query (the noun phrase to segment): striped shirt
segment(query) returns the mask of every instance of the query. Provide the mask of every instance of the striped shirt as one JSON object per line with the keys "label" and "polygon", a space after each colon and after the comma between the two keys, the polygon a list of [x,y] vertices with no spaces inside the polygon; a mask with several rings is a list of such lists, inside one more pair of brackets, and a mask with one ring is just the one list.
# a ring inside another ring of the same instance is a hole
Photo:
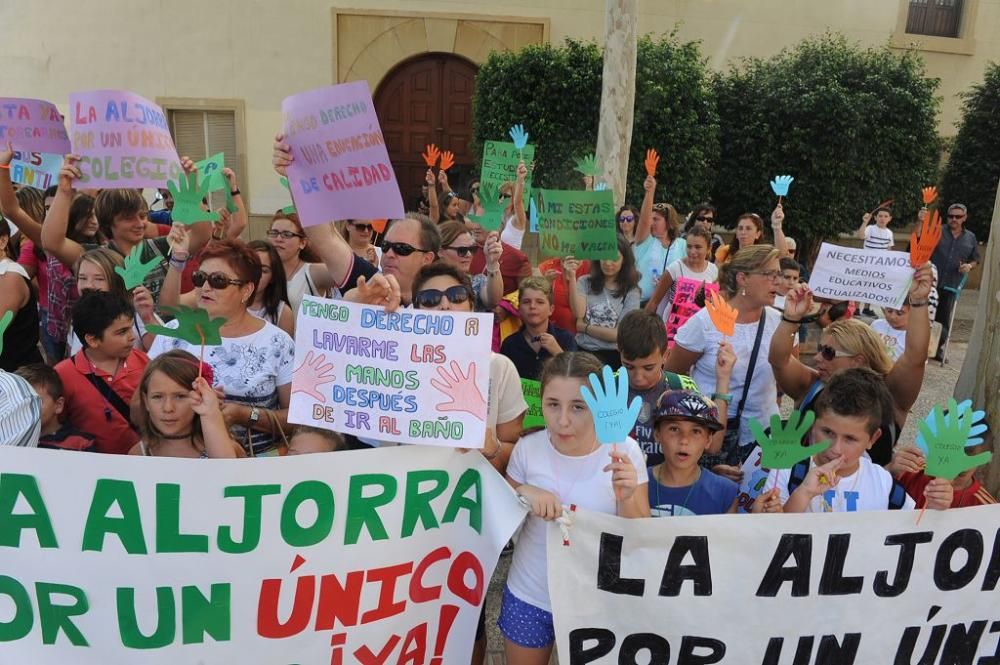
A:
{"label": "striped shirt", "polygon": [[40,398],[27,381],[20,377],[0,370],[0,445],[6,445],[26,447],[37,447],[40,433]]}
{"label": "striped shirt", "polygon": [[893,232],[887,228],[881,228],[873,224],[865,228],[864,249],[874,249],[885,250],[892,249],[894,242]]}

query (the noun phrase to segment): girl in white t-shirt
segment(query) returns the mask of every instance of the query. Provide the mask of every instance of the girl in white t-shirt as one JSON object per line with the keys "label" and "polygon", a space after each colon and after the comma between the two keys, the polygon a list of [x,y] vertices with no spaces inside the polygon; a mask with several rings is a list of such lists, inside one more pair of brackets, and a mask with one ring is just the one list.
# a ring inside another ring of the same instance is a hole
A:
{"label": "girl in white t-shirt", "polygon": [[506,660],[511,665],[548,664],[554,639],[546,566],[547,522],[565,515],[566,506],[574,505],[588,510],[633,518],[650,516],[648,494],[642,486],[647,480],[646,474],[636,472],[644,467],[643,456],[636,442],[625,435],[613,449],[598,443],[593,415],[580,393],[590,374],[600,373],[602,366],[595,356],[584,352],[565,352],[548,361],[541,374],[541,399],[546,428],[522,438],[514,449],[507,470],[507,479],[531,510],[514,551],[498,625],[505,638]]}
{"label": "girl in white t-shirt", "polygon": [[668,318],[674,296],[674,283],[682,277],[710,283],[716,282],[718,278],[718,267],[708,261],[708,253],[711,248],[712,233],[699,226],[694,226],[685,234],[686,246],[686,256],[670,264],[657,282],[653,293],[646,306],[647,310],[661,315],[665,322]]}

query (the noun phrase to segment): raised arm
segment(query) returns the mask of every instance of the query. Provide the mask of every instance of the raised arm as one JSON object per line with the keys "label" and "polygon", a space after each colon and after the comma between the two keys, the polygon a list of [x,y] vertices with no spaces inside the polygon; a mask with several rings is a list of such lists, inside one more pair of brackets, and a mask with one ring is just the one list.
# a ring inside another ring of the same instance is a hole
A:
{"label": "raised arm", "polygon": [[225,233],[225,237],[231,239],[236,239],[240,237],[248,224],[248,215],[245,203],[238,187],[237,178],[235,172],[228,167],[223,169],[223,174],[226,178],[234,204],[238,210],[232,214],[230,223]]}
{"label": "raised arm", "polygon": [[771,223],[774,240],[774,246],[779,250],[781,258],[788,255],[786,238],[783,232],[783,221],[785,217],[782,206],[780,202],[772,212],[771,217]]}
{"label": "raised arm", "polygon": [[806,285],[800,283],[786,294],[785,307],[781,321],[771,340],[768,358],[779,388],[792,399],[797,401],[805,395],[809,388],[818,378],[818,373],[805,365],[793,356],[794,337],[797,333],[801,319],[808,313],[812,306],[812,296]]}
{"label": "raised arm", "polygon": [[181,294],[181,284],[182,274],[190,257],[190,233],[187,227],[181,224],[173,224],[168,239],[171,250],[167,271],[160,292],[158,306],[163,307],[175,307],[179,305],[194,307],[197,303],[197,295],[195,291],[191,291],[185,294]]}
{"label": "raised arm", "polygon": [[36,247],[41,247],[41,223],[35,220],[21,208],[14,191],[10,171],[10,164],[13,159],[14,150],[11,143],[7,142],[5,150],[0,151],[0,213],[14,224],[26,238],[30,239]]}
{"label": "raised arm", "polygon": [[56,195],[43,223],[41,231],[41,243],[44,251],[56,257],[62,263],[71,269],[84,252],[84,248],[77,242],[66,237],[69,213],[74,195],[74,182],[82,176],[76,164],[79,160],[79,155],[66,155],[60,171]]}
{"label": "raised arm", "polygon": [[856,237],[863,240],[865,239],[865,231],[872,217],[871,213],[866,212],[862,218],[862,223],[855,233]]}
{"label": "raised arm", "polygon": [[904,351],[894,364],[886,378],[886,384],[892,394],[898,414],[903,415],[903,419],[915,402],[919,394],[924,376],[930,339],[930,322],[927,304],[933,280],[930,263],[916,270],[909,292],[910,310],[906,334]]}
{"label": "raised arm", "polygon": [[429,215],[432,221],[436,224],[440,218],[440,211],[438,198],[437,194],[435,177],[432,169],[428,167],[425,177],[425,183],[427,191],[428,206],[429,210]]}
{"label": "raised arm", "polygon": [[526,164],[521,160],[517,168],[517,176],[515,182],[513,193],[513,203],[514,217],[513,224],[515,228],[524,231],[527,227],[527,216],[525,211],[523,198],[527,172]]}
{"label": "raised arm", "polygon": [[490,232],[487,237],[484,248],[486,259],[486,270],[487,280],[480,295],[484,305],[491,310],[499,303],[503,296],[503,280],[500,271],[500,258],[504,249],[497,232]]}
{"label": "raised arm", "polygon": [[653,207],[655,195],[656,184],[656,179],[648,175],[644,182],[644,188],[645,192],[634,237],[634,244],[638,245],[647,239],[651,232]]}

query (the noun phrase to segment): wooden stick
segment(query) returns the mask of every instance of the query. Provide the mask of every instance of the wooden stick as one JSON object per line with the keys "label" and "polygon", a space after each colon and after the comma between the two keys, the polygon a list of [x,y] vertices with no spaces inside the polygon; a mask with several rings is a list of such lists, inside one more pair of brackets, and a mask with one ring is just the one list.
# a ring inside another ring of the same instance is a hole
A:
{"label": "wooden stick", "polygon": [[196,328],[199,334],[201,341],[200,359],[199,366],[198,379],[202,378],[202,372],[204,364],[205,344],[205,336],[203,331],[200,325],[196,325]]}

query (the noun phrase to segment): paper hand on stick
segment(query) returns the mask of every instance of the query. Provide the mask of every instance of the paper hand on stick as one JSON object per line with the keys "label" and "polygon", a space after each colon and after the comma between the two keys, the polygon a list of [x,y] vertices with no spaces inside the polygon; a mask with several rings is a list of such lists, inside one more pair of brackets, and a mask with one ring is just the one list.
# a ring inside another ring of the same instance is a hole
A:
{"label": "paper hand on stick", "polygon": [[115,272],[123,279],[126,291],[129,291],[143,284],[145,279],[152,270],[159,266],[162,259],[158,256],[143,264],[141,258],[143,243],[135,246],[124,260],[124,267],[120,266],[115,266]]}
{"label": "paper hand on stick", "polygon": [[660,157],[659,156],[655,149],[648,149],[646,153],[645,163],[644,161],[647,176],[651,177],[655,177],[655,175]]}
{"label": "paper hand on stick", "polygon": [[524,129],[523,124],[516,124],[509,129],[509,134],[516,148],[518,149],[519,153],[523,150],[527,143],[529,135]]}
{"label": "paper hand on stick", "polygon": [[831,445],[831,441],[825,441],[808,446],[801,445],[802,440],[807,434],[815,419],[813,411],[807,411],[804,415],[797,411],[792,411],[789,417],[787,426],[783,427],[780,415],[774,414],[770,420],[770,436],[766,433],[758,421],[752,418],[749,422],[749,427],[756,441],[762,449],[761,466],[766,469],[789,469],[799,462],[824,451]]}
{"label": "paper hand on stick", "polygon": [[732,337],[735,332],[735,324],[738,313],[718,292],[711,292],[707,300],[705,305],[711,319],[716,328],[726,337]]}
{"label": "paper hand on stick", "polygon": [[916,444],[924,452],[927,463],[925,472],[928,476],[952,480],[964,471],[989,462],[993,453],[988,451],[970,457],[964,449],[982,443],[983,439],[980,435],[986,432],[989,427],[984,423],[985,411],[971,411],[971,400],[964,401],[960,406],[951,398],[948,403],[948,411],[946,415],[942,406],[936,406],[923,422],[919,423],[919,433]]}
{"label": "paper hand on stick", "polygon": [[922,188],[922,200],[925,205],[929,205],[934,202],[937,197],[937,191],[936,187],[930,186]]}
{"label": "paper hand on stick", "polygon": [[429,168],[433,168],[437,163],[441,153],[438,147],[434,144],[427,144],[425,147],[425,152],[421,154],[426,164]]}
{"label": "paper hand on stick", "polygon": [[593,191],[605,191],[608,189],[608,185],[605,181],[600,181],[594,184]]}
{"label": "paper hand on stick", "polygon": [[940,215],[936,210],[925,218],[921,226],[919,238],[915,230],[911,233],[910,254],[912,267],[918,268],[928,262],[941,238],[942,232],[942,225]]}
{"label": "paper hand on stick", "polygon": [[787,196],[790,185],[794,181],[794,177],[787,175],[778,175],[770,183],[772,190],[777,196],[782,197]]}
{"label": "paper hand on stick", "polygon": [[[290,193],[290,188],[289,183],[287,177],[282,176],[279,179],[280,184]],[[286,206],[280,210],[284,214],[292,214],[296,212],[294,205]]]}
{"label": "paper hand on stick", "polygon": [[592,412],[598,441],[603,444],[614,444],[624,442],[634,426],[642,405],[642,399],[636,395],[630,404],[628,398],[628,377],[626,371],[619,371],[617,379],[609,366],[605,365],[602,370],[603,385],[601,380],[594,372],[588,376],[592,388],[581,386],[580,391],[583,398]]}
{"label": "paper hand on stick", "polygon": [[210,186],[208,179],[199,185],[197,171],[181,175],[176,183],[168,180],[167,187],[174,199],[174,206],[171,216],[174,222],[185,224],[191,224],[203,221],[218,221],[218,214],[205,211],[201,209],[202,200],[208,195]]}
{"label": "paper hand on stick", "polygon": [[14,312],[8,309],[0,319],[0,354],[3,350],[3,338],[4,334],[14,317]]}
{"label": "paper hand on stick", "polygon": [[178,323],[176,328],[154,325],[147,326],[147,330],[155,334],[181,339],[193,345],[221,345],[222,341],[220,329],[227,321],[221,317],[210,319],[207,310],[182,306],[174,308],[164,307],[163,310],[174,315]]}
{"label": "paper hand on stick", "polygon": [[601,174],[601,166],[595,155],[591,154],[576,160],[576,166],[575,170],[585,176],[596,177]]}
{"label": "paper hand on stick", "polygon": [[467,217],[471,219],[485,229],[491,231],[499,230],[502,222],[502,215],[505,205],[499,200],[499,189],[491,183],[487,182],[483,182],[480,186],[480,204],[484,212],[480,215],[467,214]]}
{"label": "paper hand on stick", "polygon": [[325,354],[310,351],[299,367],[294,370],[293,393],[303,393],[321,403],[326,403],[326,396],[319,390],[320,386],[334,382],[336,378],[333,372],[334,365],[328,362]]}
{"label": "paper hand on stick", "polygon": [[445,151],[441,154],[440,167],[440,171],[446,171],[452,167],[455,163],[454,158],[454,154],[450,151]]}
{"label": "paper hand on stick", "polygon": [[439,379],[431,379],[431,385],[445,395],[450,401],[439,403],[436,408],[441,412],[457,411],[467,413],[481,420],[486,421],[487,405],[476,383],[476,365],[470,361],[467,374],[463,372],[459,364],[453,360],[450,364],[450,372],[443,367],[436,368]]}

